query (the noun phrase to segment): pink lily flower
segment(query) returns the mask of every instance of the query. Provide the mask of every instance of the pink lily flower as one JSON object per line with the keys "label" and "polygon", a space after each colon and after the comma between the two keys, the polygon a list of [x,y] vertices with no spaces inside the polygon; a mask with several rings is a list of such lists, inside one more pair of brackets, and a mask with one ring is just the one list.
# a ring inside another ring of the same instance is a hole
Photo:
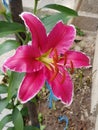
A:
{"label": "pink lily flower", "polygon": [[31,33],[32,39],[31,46],[30,44],[21,46],[17,48],[16,52],[12,57],[8,58],[6,62],[4,63],[3,68],[4,70],[9,69],[13,71],[20,72],[20,73],[25,72],[26,72],[25,76],[18,90],[18,99],[19,99],[21,103],[25,103],[34,97],[42,88],[46,80],[48,82],[51,87],[54,94],[57,98],[61,100],[64,104],[69,105],[71,104],[73,97],[73,83],[69,73],[66,68],[70,68],[72,73],[75,67],[76,68],[86,67],[90,66],[89,62],[89,58],[84,54],[80,52],[69,50],[69,49],[72,45],[76,35],[76,31],[73,25],[66,25],[61,21],[58,22],[54,27],[49,34],[46,34],[46,30],[44,26],[40,20],[34,15],[30,13],[26,12],[25,12],[20,15],[22,19],[23,19],[25,24]]}

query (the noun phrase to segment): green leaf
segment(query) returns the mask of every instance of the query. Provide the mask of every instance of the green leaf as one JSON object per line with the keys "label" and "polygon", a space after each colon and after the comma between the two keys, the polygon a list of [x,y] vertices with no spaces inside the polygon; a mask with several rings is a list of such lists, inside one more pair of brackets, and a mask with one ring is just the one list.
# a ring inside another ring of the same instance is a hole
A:
{"label": "green leaf", "polygon": [[17,48],[20,44],[15,40],[8,40],[6,41],[1,44],[0,45],[0,55],[1,55],[12,50]]}
{"label": "green leaf", "polygon": [[11,72],[10,81],[9,81],[8,94],[8,99],[10,100],[12,96],[16,94],[18,88],[24,76],[24,73]]}
{"label": "green leaf", "polygon": [[13,109],[13,102],[11,102],[13,101],[9,102],[7,106],[5,107],[10,110]]}
{"label": "green leaf", "polygon": [[27,107],[23,107],[21,110],[21,112],[22,116],[27,117],[28,115],[28,108]]}
{"label": "green leaf", "polygon": [[24,130],[41,130],[39,128],[31,126],[25,126]]}
{"label": "green leaf", "polygon": [[7,93],[8,89],[9,88],[5,85],[4,84],[0,84],[0,94]]}
{"label": "green leaf", "polygon": [[6,105],[7,106],[9,102],[7,98],[3,98],[5,99],[0,99],[0,114],[5,107],[6,109]]}
{"label": "green leaf", "polygon": [[15,128],[15,130],[24,130],[24,127],[23,120],[22,116],[20,112],[17,108],[15,108],[12,114],[13,123]]}
{"label": "green leaf", "polygon": [[42,123],[43,119],[43,117],[42,113],[38,113],[38,119],[39,123]]}
{"label": "green leaf", "polygon": [[6,130],[15,130],[15,128],[14,127],[10,127]]}
{"label": "green leaf", "polygon": [[40,130],[45,130],[45,127],[47,126],[43,125],[40,124]]}
{"label": "green leaf", "polygon": [[84,36],[85,34],[79,27],[75,26],[76,28],[76,34],[79,36]]}
{"label": "green leaf", "polygon": [[57,14],[47,16],[41,19],[45,26],[48,34],[48,31],[49,33],[52,28],[57,22],[58,21],[62,20],[64,23],[67,23],[70,17],[65,15],[64,13],[55,13]]}
{"label": "green leaf", "polygon": [[17,23],[14,22],[12,23],[4,21],[0,21],[0,37],[2,37],[6,36],[10,34],[21,32],[25,32],[25,28],[24,25]]}
{"label": "green leaf", "polygon": [[44,8],[48,8],[56,10],[61,12],[69,16],[78,16],[77,12],[74,10],[64,6],[57,4],[51,4],[44,6]]}
{"label": "green leaf", "polygon": [[10,114],[6,116],[0,121],[0,130],[2,130],[6,123],[10,122],[11,120],[12,122],[12,115]]}

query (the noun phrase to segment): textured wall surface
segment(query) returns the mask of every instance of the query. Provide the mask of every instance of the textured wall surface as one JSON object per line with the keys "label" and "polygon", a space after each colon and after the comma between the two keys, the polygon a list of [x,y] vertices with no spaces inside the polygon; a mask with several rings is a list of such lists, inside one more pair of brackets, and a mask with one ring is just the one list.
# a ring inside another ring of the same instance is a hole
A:
{"label": "textured wall surface", "polygon": [[[56,3],[61,4],[67,6],[71,8],[74,8],[75,6],[75,1],[77,0],[70,0],[72,1],[68,0],[40,0],[38,6],[38,8],[40,8],[47,4]],[[34,0],[29,0],[29,3],[27,0],[23,0],[23,4],[25,8],[26,7],[32,8],[34,5]]]}

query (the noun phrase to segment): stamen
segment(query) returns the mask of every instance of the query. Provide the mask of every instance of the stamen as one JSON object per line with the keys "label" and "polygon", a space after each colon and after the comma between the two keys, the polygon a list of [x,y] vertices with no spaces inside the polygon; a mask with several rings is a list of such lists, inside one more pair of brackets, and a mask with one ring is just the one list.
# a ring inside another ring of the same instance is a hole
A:
{"label": "stamen", "polygon": [[51,81],[53,81],[56,77],[59,71],[59,70],[58,68],[55,72],[54,70],[54,73],[50,80]]}
{"label": "stamen", "polygon": [[56,71],[58,70],[58,66],[56,61],[55,60],[53,56],[53,64],[55,68],[55,72]]}
{"label": "stamen", "polygon": [[61,83],[62,84],[63,84],[66,78],[66,75],[64,71],[63,73]]}
{"label": "stamen", "polygon": [[50,80],[53,81],[57,75],[59,71],[57,63],[59,59],[58,58],[58,54],[56,48],[54,51],[53,62],[53,64],[55,68],[54,69],[54,73]]}
{"label": "stamen", "polygon": [[74,72],[74,66],[72,61],[70,61],[71,68],[70,73],[73,74]]}
{"label": "stamen", "polygon": [[64,65],[66,65],[67,60],[67,56],[65,52],[64,57]]}
{"label": "stamen", "polygon": [[54,62],[58,62],[59,58],[58,57],[57,49],[54,49],[54,54],[53,59],[56,61]]}

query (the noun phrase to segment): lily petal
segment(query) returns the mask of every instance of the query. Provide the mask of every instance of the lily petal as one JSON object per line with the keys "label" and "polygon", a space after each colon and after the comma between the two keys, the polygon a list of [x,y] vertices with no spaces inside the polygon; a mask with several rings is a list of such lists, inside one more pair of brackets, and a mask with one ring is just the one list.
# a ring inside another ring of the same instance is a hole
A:
{"label": "lily petal", "polygon": [[35,72],[31,73],[27,73],[23,81],[22,82],[22,83],[18,91],[18,99],[19,99],[21,103],[25,103],[31,99],[35,96],[36,96],[36,94],[40,91],[44,84],[45,80],[44,72],[42,68],[40,71]]}
{"label": "lily petal", "polygon": [[70,67],[69,68],[71,67],[71,61],[73,63],[73,67],[76,68],[86,67],[90,67],[90,58],[83,53],[82,52],[74,51],[67,51],[66,54],[67,57],[65,58],[67,58],[66,63],[66,67]]}
{"label": "lily petal", "polygon": [[42,23],[39,18],[32,14],[28,12],[24,12],[20,15],[21,17],[24,21],[26,26],[27,26],[31,33],[33,41],[32,42],[33,46],[35,43],[36,47],[40,48],[40,49],[43,53],[45,48],[44,45],[46,44],[47,40],[47,36],[45,28],[43,24]]}
{"label": "lily petal", "polygon": [[36,49],[38,48],[34,48],[33,50],[33,47],[29,45],[23,45],[25,46],[21,46],[17,49],[15,54],[13,54],[15,55],[7,59],[3,66],[3,70],[9,69],[13,71],[20,72],[32,72],[40,70],[43,66],[44,65],[39,62],[40,61],[35,60],[35,56],[36,57],[40,56],[40,52]]}
{"label": "lily petal", "polygon": [[48,36],[48,46],[47,44],[48,49],[52,48],[52,49],[56,48],[54,49],[58,50],[59,55],[61,52],[62,54],[66,51],[64,50],[68,50],[72,45],[75,38],[76,32],[75,28],[73,27],[75,26],[70,25],[66,25],[61,22],[58,22],[52,30]]}
{"label": "lily petal", "polygon": [[[52,89],[53,92],[55,96],[59,99],[65,104],[68,106],[72,103],[73,95],[73,85],[72,80],[70,76],[67,71],[62,69],[62,73],[60,70],[60,74],[59,72],[53,81],[51,81],[51,77],[53,76],[53,72],[51,70],[51,72],[47,70],[46,72],[48,72],[46,74],[47,80]],[[65,80],[62,82],[63,75],[62,77],[62,74],[65,73]]]}

